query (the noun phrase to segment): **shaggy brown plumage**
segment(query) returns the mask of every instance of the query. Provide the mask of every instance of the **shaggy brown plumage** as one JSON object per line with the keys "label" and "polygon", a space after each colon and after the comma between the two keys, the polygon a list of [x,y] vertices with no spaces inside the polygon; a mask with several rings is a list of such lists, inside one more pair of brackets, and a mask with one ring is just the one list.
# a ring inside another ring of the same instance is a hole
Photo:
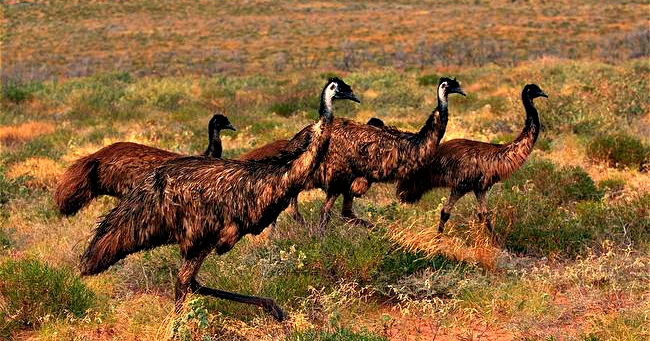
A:
{"label": "shaggy brown plumage", "polygon": [[176,307],[180,307],[189,288],[198,293],[260,306],[279,320],[284,319],[284,314],[272,299],[241,295],[203,287],[195,278],[204,259],[214,249],[219,255],[227,252],[246,234],[258,234],[276,218],[287,206],[290,199],[300,192],[320,163],[329,145],[332,119],[332,99],[349,99],[356,100],[350,87],[340,79],[331,79],[321,93],[320,120],[304,129],[291,141],[297,145],[290,151],[277,156],[256,161],[227,160],[202,157],[187,157],[170,160],[159,167],[120,201],[117,207],[107,214],[95,231],[95,235],[81,258],[81,275],[92,275],[103,271],[119,260],[132,253],[166,244],[178,243],[183,262],[177,275],[176,288]]}
{"label": "shaggy brown plumage", "polygon": [[322,207],[318,233],[322,235],[330,218],[330,211],[339,194],[344,196],[342,215],[348,222],[368,225],[367,222],[356,217],[352,211],[353,198],[364,194],[370,187],[373,182],[382,182],[398,180],[426,165],[432,158],[446,128],[448,109],[448,95],[452,93],[464,94],[457,80],[444,77],[440,79],[437,89],[438,100],[436,109],[430,114],[425,124],[418,133],[403,132],[391,127],[378,127],[343,119],[335,119],[332,129],[332,145],[328,151],[322,164],[314,176],[313,185],[326,191],[327,197]]}
{"label": "shaggy brown plumage", "polygon": [[[275,156],[279,154],[287,147],[289,140],[276,140],[258,148],[254,149],[239,156],[239,160],[253,161],[267,158]],[[302,225],[305,221],[298,209],[298,196],[291,198],[291,199],[287,210],[295,221]],[[312,189],[309,182],[304,188],[304,190]],[[271,224],[275,226],[275,223]]]}
{"label": "shaggy brown plumage", "polygon": [[[241,160],[259,160],[265,158],[272,157],[277,155],[287,148],[290,140],[277,140],[247,152],[240,155],[238,159]],[[353,181],[351,188],[351,192],[357,196],[361,195],[367,191],[369,187],[368,181],[361,176]],[[289,211],[293,219],[300,224],[304,224],[305,221],[298,209],[298,204],[297,197],[291,199],[287,211]],[[366,124],[379,127],[384,127],[384,122],[377,118],[371,118]],[[304,190],[308,190],[313,189],[313,184],[309,183],[305,186]]]}
{"label": "shaggy brown plumage", "polygon": [[[165,150],[130,142],[118,142],[105,147],[94,153],[76,160],[65,172],[57,185],[53,196],[61,214],[72,216],[96,197],[102,195],[121,197],[130,191],[136,184],[140,182],[154,169],[165,161],[181,157],[183,155]],[[236,130],[225,116],[218,114],[213,116],[208,125],[208,147],[204,155],[221,158],[222,146],[220,135],[222,129]]]}
{"label": "shaggy brown plumage", "polygon": [[532,150],[539,133],[540,127],[538,113],[533,104],[533,99],[537,97],[548,97],[536,84],[530,84],[525,86],[522,92],[522,99],[526,114],[526,119],[524,128],[520,135],[512,142],[504,145],[488,143],[463,139],[454,139],[440,145],[431,163],[398,183],[397,194],[401,201],[411,203],[420,199],[424,193],[435,187],[451,187],[451,193],[441,212],[439,231],[442,232],[452,209],[457,201],[469,191],[473,191],[478,202],[478,212],[479,220],[486,223],[488,230],[493,230],[487,207],[487,192],[494,184],[507,178],[523,164]]}

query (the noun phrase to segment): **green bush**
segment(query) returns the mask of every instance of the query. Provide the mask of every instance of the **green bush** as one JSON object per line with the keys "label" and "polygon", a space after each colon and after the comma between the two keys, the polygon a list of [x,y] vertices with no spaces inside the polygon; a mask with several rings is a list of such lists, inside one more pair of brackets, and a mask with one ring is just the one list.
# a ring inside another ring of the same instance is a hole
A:
{"label": "green bush", "polygon": [[620,191],[624,189],[625,185],[625,181],[621,179],[611,178],[607,179],[606,179],[599,181],[598,186],[601,190],[606,191]]}
{"label": "green bush", "polygon": [[592,238],[592,231],[576,223],[571,214],[566,210],[560,209],[556,203],[538,193],[530,192],[514,192],[504,191],[495,209],[498,214],[496,228],[499,234],[504,236],[504,246],[511,251],[524,254],[538,256],[551,256],[562,255],[572,257],[581,253],[587,245],[591,244]]}
{"label": "green bush", "polygon": [[428,74],[417,78],[418,85],[423,86],[437,86],[439,81],[440,76],[435,74]]}
{"label": "green bush", "polygon": [[290,341],[382,341],[387,339],[381,336],[373,334],[367,331],[354,332],[348,329],[342,328],[331,332],[315,330],[313,329],[294,333],[288,336],[285,340]]}
{"label": "green bush", "polygon": [[596,136],[588,146],[588,153],[593,160],[605,162],[614,167],[639,167],[648,155],[648,147],[643,144],[638,138],[622,133],[617,134]]}
{"label": "green bush", "polygon": [[95,294],[83,284],[77,276],[73,275],[71,270],[63,268],[54,268],[38,260],[30,259],[22,260],[9,260],[0,265],[0,293],[4,304],[0,308],[0,335],[6,335],[13,329],[25,326],[34,326],[39,324],[45,316],[56,318],[65,317],[68,313],[80,317],[92,306],[95,300]]}
{"label": "green bush", "polygon": [[595,200],[601,198],[603,194],[598,188],[587,172],[579,166],[570,166],[557,169],[555,165],[549,161],[532,159],[526,162],[523,166],[504,182],[503,189],[512,190],[515,186],[521,189],[527,185],[533,185],[536,191],[557,204],[564,204],[582,200]]}
{"label": "green bush", "polygon": [[24,101],[28,100],[32,98],[35,92],[42,88],[42,84],[37,82],[29,83],[24,83],[13,81],[6,81],[1,85],[2,89],[2,98],[13,103],[18,104]]}

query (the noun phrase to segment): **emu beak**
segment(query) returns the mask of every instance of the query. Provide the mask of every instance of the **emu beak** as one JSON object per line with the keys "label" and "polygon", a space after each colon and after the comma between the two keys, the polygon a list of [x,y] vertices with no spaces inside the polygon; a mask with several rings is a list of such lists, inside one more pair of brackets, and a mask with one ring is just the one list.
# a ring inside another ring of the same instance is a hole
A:
{"label": "emu beak", "polygon": [[463,90],[461,89],[463,88],[458,87],[458,88],[453,89],[453,92],[455,92],[464,96],[466,96],[466,92],[465,94]]}
{"label": "emu beak", "polygon": [[539,93],[539,96],[543,97],[548,98],[548,95],[542,91]]}
{"label": "emu beak", "polygon": [[234,126],[231,125],[233,124],[228,123],[230,124],[227,124],[224,128],[224,129],[228,129],[233,131],[237,131],[236,130]]}
{"label": "emu beak", "polygon": [[355,102],[360,103],[360,100],[354,95],[355,94],[351,92],[349,93],[340,93],[341,98],[343,99],[347,99]]}

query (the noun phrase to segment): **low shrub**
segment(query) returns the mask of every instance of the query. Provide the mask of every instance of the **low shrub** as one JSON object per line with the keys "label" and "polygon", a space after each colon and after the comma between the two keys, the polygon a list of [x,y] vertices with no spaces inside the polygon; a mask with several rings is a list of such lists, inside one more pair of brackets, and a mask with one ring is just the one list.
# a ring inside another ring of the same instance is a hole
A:
{"label": "low shrub", "polygon": [[24,83],[17,81],[3,81],[3,85],[0,85],[1,89],[2,99],[6,100],[15,104],[18,104],[32,98],[35,92],[42,88],[42,84],[37,82],[29,83]]}
{"label": "low shrub", "polygon": [[544,160],[530,159],[523,166],[504,182],[503,188],[507,190],[512,190],[515,186],[520,189],[524,187],[533,185],[536,191],[556,204],[567,204],[575,201],[588,200],[596,200],[602,197],[603,193],[596,185],[587,172],[579,166],[569,166],[558,169],[553,163]]}
{"label": "low shrub", "polygon": [[387,340],[386,338],[369,332],[364,330],[358,332],[354,332],[348,329],[342,328],[330,332],[326,331],[312,329],[293,333],[286,338],[287,341],[380,341]]}
{"label": "low shrub", "polygon": [[44,318],[60,318],[70,314],[80,318],[95,302],[95,294],[83,284],[78,277],[74,276],[71,270],[63,268],[54,268],[38,260],[29,259],[9,260],[0,265],[0,295],[4,304],[0,308],[0,335],[6,335],[16,328],[36,326],[42,322]]}
{"label": "low shrub", "polygon": [[617,134],[596,136],[588,145],[588,154],[594,160],[604,162],[614,167],[639,167],[643,162],[647,156],[649,151],[648,147],[643,144],[641,140],[633,136],[622,133]]}

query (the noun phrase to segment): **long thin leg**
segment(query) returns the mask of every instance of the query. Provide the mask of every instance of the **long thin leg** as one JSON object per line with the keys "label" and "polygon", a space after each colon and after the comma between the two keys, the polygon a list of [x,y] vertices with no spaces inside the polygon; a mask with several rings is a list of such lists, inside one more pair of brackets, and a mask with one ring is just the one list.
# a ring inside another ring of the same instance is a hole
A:
{"label": "long thin leg", "polygon": [[460,198],[466,194],[466,191],[458,190],[460,189],[453,188],[451,192],[449,197],[445,203],[441,211],[440,221],[438,229],[441,234],[444,230],[444,226],[447,221],[450,217],[451,210],[452,210],[456,203]]}
{"label": "long thin leg", "polygon": [[182,304],[187,294],[188,290],[192,290],[197,294],[210,296],[247,304],[253,304],[263,308],[268,313],[272,315],[276,320],[281,321],[285,319],[286,315],[282,310],[272,299],[262,297],[250,296],[214,289],[200,285],[196,278],[199,269],[207,255],[209,254],[212,248],[206,248],[193,257],[188,259],[184,259],[177,275],[176,290],[176,312],[178,313],[182,308]]}
{"label": "long thin leg", "polygon": [[288,210],[292,217],[298,224],[303,225],[305,224],[305,221],[298,208],[298,196],[291,198],[290,203],[287,210]]}
{"label": "long thin leg", "polygon": [[326,200],[321,209],[321,216],[318,231],[319,236],[322,237],[328,224],[331,217],[330,213],[331,209],[335,202],[339,194],[332,194],[328,193]]}
{"label": "long thin leg", "polygon": [[203,286],[194,278],[191,285],[192,290],[197,294],[219,298],[242,303],[256,305],[264,309],[264,311],[272,315],[277,321],[282,321],[288,317],[281,308],[281,307],[276,304],[273,299],[264,297],[252,296],[235,293],[211,288]]}
{"label": "long thin leg", "polygon": [[351,224],[364,226],[369,227],[373,225],[371,223],[363,219],[358,218],[353,211],[353,202],[354,198],[352,193],[347,193],[343,195],[344,200],[343,201],[343,205],[341,214],[343,218],[347,223]]}
{"label": "long thin leg", "polygon": [[480,222],[485,224],[489,232],[493,231],[492,227],[491,218],[490,219],[487,203],[487,191],[478,191],[474,191],[477,200],[478,206],[478,217]]}
{"label": "long thin leg", "polygon": [[189,288],[201,265],[204,260],[213,248],[207,247],[191,258],[185,258],[177,274],[175,289],[175,307],[177,314],[182,308],[182,304],[185,298]]}

